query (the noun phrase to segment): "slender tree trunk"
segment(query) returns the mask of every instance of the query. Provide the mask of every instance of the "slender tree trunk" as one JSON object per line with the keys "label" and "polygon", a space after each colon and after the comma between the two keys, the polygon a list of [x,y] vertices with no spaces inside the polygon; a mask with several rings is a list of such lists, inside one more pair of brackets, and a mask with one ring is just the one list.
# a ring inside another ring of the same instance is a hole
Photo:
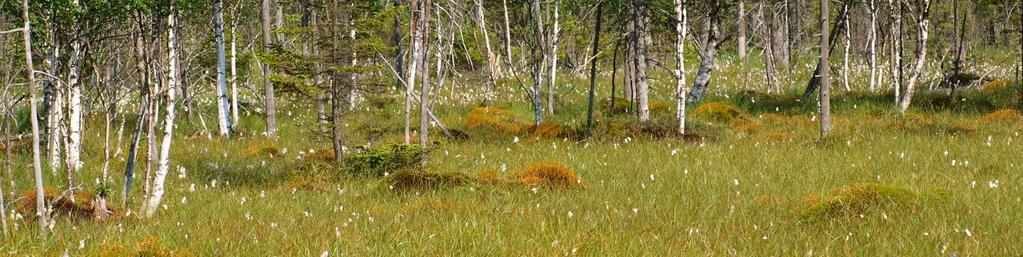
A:
{"label": "slender tree trunk", "polygon": [[636,21],[635,53],[636,71],[636,92],[637,96],[639,120],[644,122],[650,120],[649,99],[649,85],[647,79],[647,68],[648,64],[647,51],[646,33],[648,33],[648,25],[646,21],[646,17],[649,13],[646,0],[633,0],[633,7],[638,15]]}
{"label": "slender tree trunk", "polygon": [[[821,83],[819,96],[820,112],[820,134],[821,138],[826,138],[831,130],[830,95],[830,68],[821,69],[820,76]],[[821,0],[820,4],[821,8],[820,12],[821,14],[820,26],[821,30],[820,37],[820,67],[829,67],[830,46],[828,46],[829,42],[829,24],[828,19],[830,14],[829,9],[829,0]]]}
{"label": "slender tree trunk", "polygon": [[[851,91],[851,88],[849,82],[849,59],[851,43],[851,29],[850,22],[844,22],[844,45],[843,60],[842,79],[843,87],[846,92]],[[849,13],[849,5],[842,5],[843,13]]]}
{"label": "slender tree trunk", "polygon": [[[746,34],[745,7],[744,0],[738,0],[738,12],[737,31],[738,29],[737,44],[738,56],[740,60],[745,60],[746,54],[747,56],[746,49],[747,43],[746,38]],[[676,1],[676,5],[680,5],[679,1]],[[678,30],[678,28],[675,29]]]}
{"label": "slender tree trunk", "polygon": [[502,0],[502,5],[504,13],[504,17],[505,49],[507,57],[506,57],[510,71],[512,76],[516,76],[515,71],[514,59],[512,55],[511,39],[510,34],[511,34],[507,4],[507,0]]}
{"label": "slender tree trunk", "polygon": [[715,61],[716,55],[721,38],[721,18],[719,14],[722,8],[721,0],[714,0],[709,17],[711,25],[708,34],[708,42],[704,49],[703,60],[693,85],[692,90],[689,95],[688,104],[694,105],[700,102],[703,98],[711,79],[711,73],[715,67]]}
{"label": "slender tree trunk", "polygon": [[418,29],[422,26],[424,3],[421,4],[418,0],[412,0],[410,7],[412,10],[412,18],[410,21],[410,36],[413,38],[410,47],[412,54],[410,61],[406,83],[405,94],[404,125],[404,144],[411,144],[411,124],[412,98],[414,90],[416,77],[418,70],[418,64],[422,50],[421,44],[423,36]]}
{"label": "slender tree trunk", "polygon": [[[423,50],[421,56],[424,70],[423,75],[423,82],[420,88],[420,114],[419,118],[420,122],[419,136],[420,140],[420,146],[424,148],[428,145],[429,135],[429,115],[431,101],[430,96],[430,92],[429,53],[428,53],[430,44],[429,41],[430,28],[429,23],[432,1],[426,0],[423,4],[423,14],[421,18],[422,21],[421,25],[424,30],[424,36],[422,37],[424,41],[422,46]],[[493,68],[494,60],[490,60],[491,68]],[[481,10],[481,20],[484,19]]]}
{"label": "slender tree trunk", "polygon": [[868,86],[870,91],[873,92],[876,90],[879,83],[878,78],[879,77],[877,64],[877,50],[876,48],[878,39],[877,26],[877,11],[876,0],[867,0],[867,6],[870,16],[869,46],[868,51],[869,65]]}
{"label": "slender tree trunk", "polygon": [[[675,26],[676,34],[675,49],[676,47],[675,57],[677,66],[675,71],[676,85],[676,92],[675,92],[677,107],[677,117],[679,121],[678,130],[680,135],[685,135],[686,97],[685,59],[685,45],[687,21],[687,5],[686,0],[675,0],[675,16],[676,22]],[[742,19],[740,18],[740,54],[744,59],[745,53],[745,44],[744,27]],[[740,1],[740,17],[744,16],[743,13],[742,1]]]}
{"label": "slender tree trunk", "polygon": [[[274,96],[274,87],[268,77],[271,72],[268,64],[263,63],[263,81],[265,94],[266,120],[266,130],[267,136],[274,140],[277,138],[276,125],[276,100]],[[270,10],[271,0],[262,0],[261,10],[262,16],[263,51],[265,53],[269,53],[272,40],[272,36],[270,29],[271,26],[270,21]]]}
{"label": "slender tree trunk", "polygon": [[[72,195],[74,194],[75,183],[74,178],[77,172],[82,166],[81,158],[83,118],[82,95],[81,64],[83,43],[81,39],[82,35],[82,25],[78,18],[74,18],[73,33],[70,40],[71,52],[69,59],[69,72],[67,92],[68,96],[68,110],[69,108],[66,161],[68,188]],[[74,0],[71,5],[78,7],[79,5],[78,1]]]}
{"label": "slender tree trunk", "polygon": [[136,118],[136,123],[131,144],[129,148],[124,174],[125,178],[124,187],[122,193],[122,206],[127,206],[127,201],[134,178],[134,173],[136,165],[137,151],[141,138],[142,129],[148,118],[149,103],[151,98],[149,89],[148,76],[146,61],[146,52],[144,38],[145,33],[142,21],[141,14],[137,14],[139,18],[137,21],[138,30],[135,39],[136,61],[136,68],[139,81],[139,93],[140,102],[138,114]]}
{"label": "slender tree trunk", "polygon": [[[486,21],[485,10],[483,6],[482,0],[474,0],[477,7],[479,22],[479,27],[482,32],[487,53],[488,62],[487,62],[489,70],[487,85],[487,91],[491,91],[494,90],[494,84],[496,81],[496,77],[499,76],[497,69],[497,65],[499,65],[497,58],[492,50],[488,30],[486,26]],[[492,93],[487,92],[487,99]]]}
{"label": "slender tree trunk", "polygon": [[154,175],[151,195],[148,200],[145,210],[146,216],[152,217],[158,208],[165,192],[164,191],[165,178],[170,168],[169,158],[172,141],[176,107],[176,89],[178,86],[178,79],[177,36],[175,32],[177,25],[175,0],[169,0],[168,31],[168,59],[169,63],[168,72],[168,84],[166,90],[167,94],[166,105],[167,112],[164,122],[164,133],[160,149],[160,158],[157,169]]}
{"label": "slender tree trunk", "polygon": [[218,123],[221,136],[229,136],[231,129],[231,125],[230,108],[227,95],[226,81],[225,52],[223,26],[223,17],[222,13],[223,5],[222,0],[213,0],[214,22],[214,27],[217,55],[217,97]]}
{"label": "slender tree trunk", "polygon": [[35,79],[31,48],[32,44],[31,37],[31,30],[29,10],[29,0],[23,0],[23,6],[22,17],[24,21],[22,30],[24,41],[24,45],[26,68],[26,74],[28,81],[30,100],[30,108],[31,114],[30,121],[32,129],[33,168],[36,188],[35,193],[36,213],[42,233],[45,233],[49,221],[44,196],[44,192],[42,168],[40,153],[40,141],[37,100],[36,91],[38,90]]}
{"label": "slender tree trunk", "polygon": [[905,89],[905,91],[900,100],[899,105],[900,112],[905,113],[909,106],[914,94],[914,89],[916,84],[924,74],[923,74],[926,63],[927,49],[927,43],[930,23],[929,16],[931,0],[920,0],[916,2],[913,18],[916,22],[918,35],[917,34],[916,53],[916,63]]}
{"label": "slender tree trunk", "polygon": [[[236,29],[237,25],[233,23],[231,30],[231,57],[230,61],[231,77],[231,107],[230,105],[231,113],[231,120],[237,122],[239,121],[238,108],[238,89],[237,54],[236,42],[239,35],[236,33]],[[238,19],[238,17],[232,17],[236,22]]]}
{"label": "slender tree trunk", "polygon": [[903,15],[904,7],[901,0],[893,6],[892,11],[894,23],[894,27],[892,31],[892,39],[893,43],[891,44],[893,63],[892,67],[893,71],[892,74],[894,77],[892,81],[895,97],[895,103],[898,104],[901,98],[903,79],[903,33]]}
{"label": "slender tree trunk", "polygon": [[[603,10],[604,2],[600,2],[597,7],[596,16],[596,24],[594,27],[594,34],[592,47],[592,51],[590,63],[590,85],[588,97],[587,120],[586,130],[592,129],[593,123],[593,116],[596,85],[596,76],[600,41],[600,33],[602,25]],[[614,81],[614,77],[612,76],[611,80]]]}
{"label": "slender tree trunk", "polygon": [[533,83],[533,87],[531,95],[533,101],[534,117],[534,125],[538,126],[542,123],[543,113],[543,107],[541,101],[541,86],[543,83],[543,74],[544,69],[543,65],[546,61],[543,56],[547,55],[542,48],[546,41],[544,38],[543,23],[540,10],[540,0],[533,0],[530,12],[530,19],[533,25],[530,25],[531,36],[530,54],[531,60],[530,64]]}
{"label": "slender tree trunk", "polygon": [[561,3],[560,0],[555,0],[548,4],[554,5],[553,20],[553,27],[551,31],[552,36],[549,38],[550,42],[550,67],[547,92],[547,114],[553,116],[555,112],[555,96],[557,84],[558,48],[561,30],[559,13]]}

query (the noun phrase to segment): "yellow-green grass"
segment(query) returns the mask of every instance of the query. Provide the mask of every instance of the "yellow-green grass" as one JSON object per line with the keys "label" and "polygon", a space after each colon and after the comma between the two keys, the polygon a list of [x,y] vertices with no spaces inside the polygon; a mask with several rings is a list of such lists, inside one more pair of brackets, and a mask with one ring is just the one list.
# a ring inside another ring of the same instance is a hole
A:
{"label": "yellow-green grass", "polygon": [[[691,123],[698,132],[712,132],[714,139],[703,141],[623,135],[599,136],[587,139],[548,137],[527,140],[523,135],[497,133],[467,140],[441,138],[436,128],[430,132],[439,142],[421,172],[454,177],[459,181],[439,188],[422,187],[397,193],[387,192],[388,178],[349,176],[329,165],[330,139],[320,135],[312,103],[286,98],[280,113],[280,138],[275,144],[258,135],[263,126],[260,113],[246,114],[241,123],[247,135],[228,138],[186,137],[201,129],[196,116],[180,119],[163,206],[152,219],[122,213],[102,223],[62,219],[43,237],[31,217],[12,221],[12,236],[0,242],[0,255],[131,255],[147,249],[172,255],[223,256],[319,256],[326,251],[332,256],[544,256],[561,255],[604,256],[781,255],[897,256],[974,255],[1013,256],[1022,255],[1023,188],[1020,122],[978,122],[983,116],[1007,106],[986,106],[980,93],[963,92],[967,107],[946,108],[926,103],[941,96],[922,92],[908,117],[894,111],[888,95],[868,93],[836,93],[833,134],[828,140],[818,139],[816,113],[802,104],[771,106],[763,104],[795,99],[794,94],[757,96],[771,98],[755,101],[737,96],[742,87],[717,90],[706,102],[733,102],[748,120],[731,124]],[[399,108],[391,106],[377,113],[367,111],[345,116],[347,145],[356,146],[370,142],[375,132],[389,138],[402,133]],[[585,190],[539,190],[511,184],[525,166],[548,160],[565,165],[585,184]],[[863,185],[899,196],[897,204],[862,204],[853,215],[824,215],[806,218],[818,205]],[[90,190],[102,172],[102,123],[95,116],[87,126],[81,182]],[[572,129],[585,125],[585,100],[580,87],[564,87],[558,113],[545,121]],[[441,120],[459,121],[476,106],[440,88],[436,111]],[[2,173],[5,193],[30,191],[30,154],[19,144],[13,170],[16,188],[10,188],[6,172]],[[498,105],[529,122],[532,113],[515,88],[504,89]],[[111,161],[112,207],[121,211],[124,153]],[[141,163],[127,208],[138,212],[145,164]],[[671,90],[669,77],[655,74],[655,99],[666,100]],[[46,171],[46,185],[66,188],[63,173]],[[598,123],[628,122],[631,118],[597,115]],[[736,84],[733,63],[720,84]],[[670,124],[672,109],[654,118]],[[125,130],[123,148],[130,138],[130,127]],[[564,78],[565,83],[582,83],[582,79]],[[605,98],[609,84],[601,81]],[[466,129],[454,121],[451,128]]]}

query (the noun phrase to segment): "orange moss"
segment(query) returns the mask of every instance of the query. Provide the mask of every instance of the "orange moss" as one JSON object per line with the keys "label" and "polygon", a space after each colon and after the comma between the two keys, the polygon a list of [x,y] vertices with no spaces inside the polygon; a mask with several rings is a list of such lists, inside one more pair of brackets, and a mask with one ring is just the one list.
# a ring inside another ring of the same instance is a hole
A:
{"label": "orange moss", "polygon": [[1017,110],[1013,109],[1001,109],[990,113],[980,118],[981,121],[986,122],[992,122],[1015,121],[1020,121],[1023,117],[1023,113]]}
{"label": "orange moss", "polygon": [[[51,215],[55,217],[59,216],[68,217],[74,219],[91,219],[93,216],[93,207],[92,209],[93,198],[91,194],[77,190],[72,200],[70,194],[62,194],[51,188],[44,188],[44,202],[52,208]],[[33,189],[22,194],[17,201],[16,211],[26,217],[35,217],[36,213],[36,191]]]}
{"label": "orange moss", "polygon": [[720,102],[711,102],[700,105],[693,110],[690,115],[694,119],[698,119],[712,122],[725,123],[733,123],[739,121],[747,120],[746,113],[733,104],[728,102],[718,101]]}
{"label": "orange moss", "polygon": [[564,135],[565,130],[563,126],[553,123],[545,122],[538,126],[534,126],[530,127],[530,136],[532,139],[545,138],[558,138]]}
{"label": "orange moss", "polygon": [[303,190],[318,191],[316,192],[326,191],[328,188],[328,183],[318,177],[312,175],[307,173],[301,173],[293,176],[287,181],[286,186],[289,188],[294,188]]}
{"label": "orange moss", "polygon": [[518,134],[527,126],[517,120],[513,113],[496,107],[479,107],[471,110],[464,120],[466,127],[472,130],[486,130],[509,134]]}
{"label": "orange moss", "polygon": [[1013,81],[1007,80],[993,80],[985,85],[981,91],[983,93],[989,95],[1002,93],[1007,89],[1011,89],[1013,85]]}
{"label": "orange moss", "polygon": [[568,167],[560,163],[548,161],[532,163],[526,166],[517,178],[519,183],[532,187],[563,188],[568,189],[585,188],[585,185],[575,172]]}
{"label": "orange moss", "polygon": [[275,142],[267,140],[259,140],[261,141],[253,142],[248,148],[244,149],[244,153],[246,156],[265,155],[279,155],[281,152]]}
{"label": "orange moss", "polygon": [[748,134],[757,131],[760,127],[760,125],[756,122],[747,120],[747,121],[738,122],[738,123],[734,125],[732,130],[737,133],[746,133]]}
{"label": "orange moss", "polygon": [[500,179],[499,175],[497,171],[492,169],[482,169],[484,170],[477,171],[475,174],[476,179],[481,182],[488,183],[495,183],[500,181]]}

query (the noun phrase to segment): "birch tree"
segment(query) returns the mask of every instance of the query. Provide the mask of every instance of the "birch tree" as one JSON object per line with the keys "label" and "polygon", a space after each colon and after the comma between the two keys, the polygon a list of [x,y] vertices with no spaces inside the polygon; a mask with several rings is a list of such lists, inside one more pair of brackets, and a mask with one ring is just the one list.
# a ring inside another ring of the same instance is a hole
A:
{"label": "birch tree", "polygon": [[424,9],[425,3],[421,3],[417,0],[412,0],[410,6],[412,9],[412,18],[410,22],[410,32],[409,34],[412,38],[410,49],[412,54],[407,72],[405,93],[404,118],[404,144],[411,144],[411,122],[412,100],[418,68],[418,63],[422,54],[422,45],[423,35],[419,30],[424,22]]}
{"label": "birch tree", "polygon": [[[69,58],[69,75],[67,81],[68,85],[67,89],[68,99],[68,132],[66,156],[67,158],[66,162],[68,187],[72,195],[75,182],[74,178],[77,172],[82,166],[81,156],[83,119],[81,68],[82,49],[83,45],[82,40],[82,27],[80,15],[76,13],[72,27],[73,33],[70,39],[71,52]],[[71,6],[75,9],[79,9],[80,5],[78,0],[73,0]]]}
{"label": "birch tree", "polygon": [[167,37],[168,59],[167,86],[165,90],[167,95],[166,104],[166,116],[163,123],[164,127],[162,142],[160,146],[160,154],[158,166],[153,178],[151,194],[145,207],[145,215],[152,218],[158,208],[164,194],[164,187],[166,176],[170,168],[170,162],[169,158],[173,135],[176,105],[176,89],[179,83],[177,74],[178,70],[177,36],[175,32],[177,25],[177,18],[175,0],[169,0],[169,12],[167,20],[168,32]]}
{"label": "birch tree", "polygon": [[[737,25],[737,47],[738,55],[739,59],[744,60],[747,54],[746,51],[747,43],[746,34],[745,5],[745,0],[738,0]],[[679,5],[679,1],[676,1],[676,6]],[[678,31],[678,28],[675,29]]]}
{"label": "birch tree", "polygon": [[41,230],[39,231],[45,231],[49,223],[44,196],[44,189],[40,153],[40,140],[38,116],[38,100],[36,95],[37,87],[34,72],[35,74],[32,58],[32,52],[31,27],[29,7],[29,0],[23,0],[22,10],[23,26],[21,29],[23,35],[26,71],[26,75],[28,82],[31,115],[30,122],[32,129],[32,143],[33,165],[35,188],[35,208]]}
{"label": "birch tree", "polygon": [[915,64],[907,84],[898,104],[900,112],[905,113],[909,106],[913,96],[916,83],[922,78],[926,63],[927,51],[927,44],[930,22],[929,17],[931,0],[916,0],[911,4],[909,4],[911,11],[911,17],[916,24],[917,30],[917,37],[915,53],[916,57]]}
{"label": "birch tree", "polygon": [[558,47],[561,30],[559,13],[561,2],[560,0],[555,0],[547,5],[554,5],[553,18],[553,26],[551,29],[551,35],[549,38],[550,43],[549,52],[550,67],[547,92],[547,108],[546,108],[548,115],[554,115],[555,111],[555,98],[557,83],[556,85],[557,77],[558,55]]}
{"label": "birch tree", "polygon": [[[676,35],[675,50],[676,68],[674,73],[676,80],[676,99],[677,117],[679,121],[678,130],[679,134],[685,134],[686,100],[686,87],[684,54],[687,22],[687,9],[685,0],[675,0],[675,25]],[[744,56],[745,47],[744,36],[740,36],[740,55]],[[742,16],[742,3],[740,0],[740,16]],[[740,31],[744,30],[743,25],[740,26]],[[742,23],[741,18],[740,19],[740,24]]]}
{"label": "birch tree", "polygon": [[714,68],[716,55],[722,38],[721,29],[721,19],[720,14],[722,7],[721,0],[713,0],[710,7],[709,16],[709,28],[706,33],[708,39],[702,54],[702,61],[690,93],[687,100],[689,105],[694,105],[700,102],[704,96],[711,79],[711,74]]}
{"label": "birch tree", "polygon": [[222,0],[213,0],[213,7],[214,17],[213,21],[214,25],[215,40],[217,55],[217,82],[216,91],[218,118],[219,132],[221,136],[227,136],[230,134],[231,126],[230,107],[229,106],[226,86],[227,82],[226,73],[223,16],[222,14],[223,4]]}
{"label": "birch tree", "polygon": [[636,96],[639,120],[644,122],[650,120],[649,99],[649,87],[647,73],[648,59],[647,55],[648,53],[646,37],[648,30],[647,18],[649,12],[646,0],[632,0],[632,7],[637,16],[634,17],[635,22],[633,42],[635,70],[635,80]]}
{"label": "birch tree", "polygon": [[[820,113],[820,138],[826,138],[831,130],[830,95],[830,68],[825,68],[820,70],[820,79],[821,81],[819,97]],[[830,49],[829,44],[829,24],[828,20],[830,15],[829,8],[829,0],[820,0],[820,26],[821,30],[820,37],[820,67],[830,67],[829,64]]]}
{"label": "birch tree", "polygon": [[868,40],[868,50],[867,48],[868,56],[868,87],[871,92],[875,91],[879,83],[879,79],[877,57],[877,47],[878,35],[877,28],[878,24],[877,19],[878,7],[875,0],[866,0],[867,5],[866,5],[870,18]]}

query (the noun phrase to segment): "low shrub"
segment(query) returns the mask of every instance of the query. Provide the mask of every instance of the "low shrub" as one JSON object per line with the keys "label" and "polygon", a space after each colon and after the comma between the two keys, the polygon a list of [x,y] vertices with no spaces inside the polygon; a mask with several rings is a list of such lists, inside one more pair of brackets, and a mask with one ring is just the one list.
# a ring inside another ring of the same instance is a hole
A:
{"label": "low shrub", "polygon": [[394,144],[376,148],[359,148],[353,153],[345,156],[345,164],[344,168],[349,174],[371,176],[383,176],[404,170],[418,170],[422,168],[423,160],[429,152],[429,149],[420,147],[417,145]]}

